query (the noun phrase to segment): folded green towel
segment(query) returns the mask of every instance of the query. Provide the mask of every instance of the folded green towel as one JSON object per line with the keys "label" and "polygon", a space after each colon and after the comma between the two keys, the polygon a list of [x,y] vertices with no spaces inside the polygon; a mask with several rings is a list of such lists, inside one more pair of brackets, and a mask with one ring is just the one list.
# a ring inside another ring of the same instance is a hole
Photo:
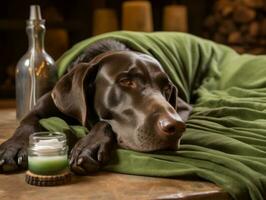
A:
{"label": "folded green towel", "polygon": [[[116,150],[112,161],[106,166],[104,170],[130,174],[166,177],[180,177],[184,176],[199,177],[219,185],[235,199],[243,200],[248,199],[261,200],[266,197],[266,68],[266,56],[239,55],[229,48],[188,34],[178,33],[166,33],[162,32],[154,33],[120,32],[113,32],[88,39],[81,42],[65,53],[57,62],[59,68],[58,75],[62,76],[70,62],[89,45],[104,38],[112,38],[124,42],[133,49],[153,56],[161,63],[173,82],[178,87],[180,96],[188,102],[197,95],[197,100],[193,106],[193,111],[187,125],[187,130],[182,138],[180,150],[175,152],[140,153],[121,149]],[[72,128],[59,118],[42,119],[42,125],[50,130],[59,130],[61,126],[83,135],[87,131],[81,127]],[[206,76],[201,85],[200,80],[201,76]]]}

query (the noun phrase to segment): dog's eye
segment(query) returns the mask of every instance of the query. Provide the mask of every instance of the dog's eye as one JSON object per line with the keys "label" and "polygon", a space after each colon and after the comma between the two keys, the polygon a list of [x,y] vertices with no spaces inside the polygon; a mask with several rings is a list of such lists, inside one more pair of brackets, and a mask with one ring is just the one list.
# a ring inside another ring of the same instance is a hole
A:
{"label": "dog's eye", "polygon": [[119,80],[119,83],[120,85],[125,87],[136,88],[137,86],[136,82],[134,80],[127,78],[123,78]]}

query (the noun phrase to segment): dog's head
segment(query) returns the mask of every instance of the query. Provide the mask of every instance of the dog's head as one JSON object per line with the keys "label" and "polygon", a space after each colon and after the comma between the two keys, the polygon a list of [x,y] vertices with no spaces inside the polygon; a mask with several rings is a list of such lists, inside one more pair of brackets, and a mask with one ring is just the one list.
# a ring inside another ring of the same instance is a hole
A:
{"label": "dog's head", "polygon": [[124,148],[140,151],[152,151],[162,149],[176,149],[179,140],[182,134],[185,130],[185,124],[191,107],[178,97],[177,89],[171,82],[166,74],[163,70],[158,61],[147,55],[131,51],[117,51],[115,52],[107,52],[96,56],[93,60],[88,63],[80,63],[71,71],[59,80],[52,93],[53,100],[58,108],[64,113],[79,120],[83,125],[87,125],[89,119],[93,114],[97,114],[99,120],[108,122],[117,136],[118,145]]}

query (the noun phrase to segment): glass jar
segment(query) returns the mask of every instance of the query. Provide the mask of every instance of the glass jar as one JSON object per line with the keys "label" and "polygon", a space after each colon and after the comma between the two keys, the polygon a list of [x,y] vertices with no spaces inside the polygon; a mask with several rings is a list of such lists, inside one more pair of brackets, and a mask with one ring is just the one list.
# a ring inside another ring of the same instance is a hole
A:
{"label": "glass jar", "polygon": [[36,132],[29,137],[28,160],[28,167],[30,171],[36,174],[43,175],[53,175],[58,174],[68,169],[68,154],[67,156],[68,149],[66,137],[65,133],[55,132]]}

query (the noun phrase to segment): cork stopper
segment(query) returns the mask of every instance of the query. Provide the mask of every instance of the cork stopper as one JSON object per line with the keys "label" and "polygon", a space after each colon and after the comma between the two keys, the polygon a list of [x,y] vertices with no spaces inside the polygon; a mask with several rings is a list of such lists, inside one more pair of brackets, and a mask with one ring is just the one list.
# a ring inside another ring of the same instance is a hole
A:
{"label": "cork stopper", "polygon": [[39,5],[31,5],[30,8],[30,18],[28,19],[33,20],[42,20],[41,12],[40,7]]}
{"label": "cork stopper", "polygon": [[26,173],[25,181],[29,184],[31,185],[40,186],[54,186],[66,184],[70,182],[71,180],[71,174],[69,171],[65,171],[59,174],[53,175],[41,175],[35,174],[31,172],[28,170]]}

